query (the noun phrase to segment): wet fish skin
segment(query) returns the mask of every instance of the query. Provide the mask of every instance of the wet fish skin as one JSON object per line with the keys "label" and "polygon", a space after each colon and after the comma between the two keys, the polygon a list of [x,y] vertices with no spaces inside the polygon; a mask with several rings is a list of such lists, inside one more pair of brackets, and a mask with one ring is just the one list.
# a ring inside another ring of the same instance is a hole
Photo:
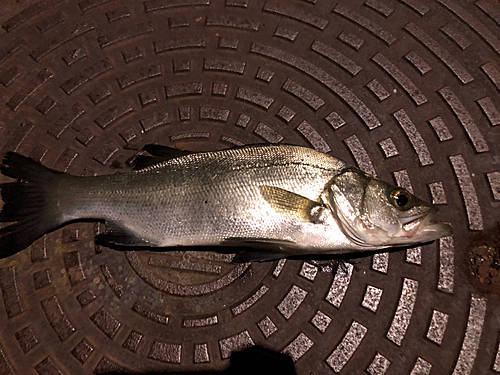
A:
{"label": "wet fish skin", "polygon": [[[159,148],[163,161],[134,172],[91,177],[77,177],[50,170],[29,159],[13,153],[6,154],[2,174],[18,179],[17,183],[1,185],[4,206],[0,215],[0,222],[18,221],[0,230],[0,256],[6,256],[21,250],[42,235],[70,221],[88,219],[106,221],[106,231],[100,238],[107,243],[121,246],[157,248],[179,246],[196,246],[245,244],[256,247],[265,259],[283,256],[328,253],[332,254],[379,249],[395,245],[383,239],[385,231],[379,230],[371,237],[363,233],[370,219],[350,222],[349,217],[368,215],[369,209],[358,203],[366,201],[363,192],[377,180],[333,157],[304,147],[279,145],[264,145],[209,152],[180,155],[178,151],[169,156],[169,148]],[[381,182],[372,205],[384,207],[391,225],[386,226],[391,230],[398,226],[398,208],[394,214],[384,200],[391,199],[384,193],[397,187]],[[408,230],[399,245],[413,244],[422,240],[414,233],[408,238]],[[449,233],[449,228],[441,226],[430,236],[434,239]],[[418,229],[428,224],[430,220],[414,224]],[[431,207],[415,199],[418,207]],[[351,210],[351,216],[342,213]]]}
{"label": "wet fish skin", "polygon": [[[276,212],[263,197],[259,187],[270,186],[285,190],[314,201],[320,196],[329,180],[345,167],[345,162],[307,148],[287,146],[265,146],[230,149],[212,153],[193,154],[170,160],[136,172],[87,178],[76,181],[63,181],[62,191],[68,191],[67,199],[60,201],[60,209],[65,221],[85,218],[92,219],[99,218],[120,224],[149,245],[160,247],[218,245],[229,239],[233,245],[236,239],[254,239],[262,244],[263,240],[286,243],[292,247],[320,247],[317,241],[308,240],[313,231],[316,236],[322,235],[330,245],[348,247],[350,243],[341,236],[332,237],[330,231],[324,226],[318,227],[310,223],[296,220],[294,211]],[[80,197],[77,205],[71,197]]]}

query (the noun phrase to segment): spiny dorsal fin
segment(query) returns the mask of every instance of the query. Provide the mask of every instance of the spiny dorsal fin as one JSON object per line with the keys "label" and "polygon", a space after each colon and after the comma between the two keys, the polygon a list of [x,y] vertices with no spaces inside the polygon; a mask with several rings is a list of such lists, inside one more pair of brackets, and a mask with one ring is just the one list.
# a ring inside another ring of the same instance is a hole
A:
{"label": "spiny dorsal fin", "polygon": [[274,210],[286,216],[303,221],[315,223],[316,222],[313,217],[317,216],[317,210],[321,208],[322,204],[314,201],[295,193],[277,187],[264,185],[259,187],[262,196],[271,206]]}
{"label": "spiny dorsal fin", "polygon": [[139,155],[135,158],[134,163],[135,163],[134,170],[139,170],[153,166],[159,163],[194,153],[195,152],[179,150],[174,148],[153,144],[148,144],[143,147],[142,151],[146,151],[153,156],[145,155]]}
{"label": "spiny dorsal fin", "polygon": [[195,153],[195,152],[176,149],[171,147],[153,144],[148,144],[143,147],[143,151],[145,151],[154,156],[166,159],[167,160]]}
{"label": "spiny dorsal fin", "polygon": [[134,170],[139,170],[147,168],[155,165],[164,161],[169,160],[164,158],[144,155],[138,155],[134,160]]}

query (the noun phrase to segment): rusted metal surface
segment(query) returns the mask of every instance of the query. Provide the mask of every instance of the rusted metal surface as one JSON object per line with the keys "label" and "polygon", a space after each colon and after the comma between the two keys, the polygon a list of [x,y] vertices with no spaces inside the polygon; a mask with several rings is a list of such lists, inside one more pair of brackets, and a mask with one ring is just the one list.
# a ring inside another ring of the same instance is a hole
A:
{"label": "rusted metal surface", "polygon": [[300,144],[328,152],[440,206],[439,219],[451,222],[456,234],[429,245],[390,254],[378,254],[328,274],[314,264],[295,260],[232,266],[229,256],[207,252],[122,252],[95,245],[93,238],[102,228],[91,223],[72,224],[42,238],[24,252],[0,261],[0,374],[88,374],[124,370],[134,372],[220,370],[228,366],[231,353],[255,344],[292,356],[298,374],[500,374],[498,295],[495,288],[479,288],[469,276],[470,250],[484,242],[490,244],[500,216],[500,5],[494,0],[462,1],[437,0],[283,1],[271,0],[13,1],[4,1],[0,13],[0,151],[14,150],[64,172],[80,175],[114,173],[127,168],[142,145],[155,142],[190,150],[211,150],[245,144],[264,142]]}

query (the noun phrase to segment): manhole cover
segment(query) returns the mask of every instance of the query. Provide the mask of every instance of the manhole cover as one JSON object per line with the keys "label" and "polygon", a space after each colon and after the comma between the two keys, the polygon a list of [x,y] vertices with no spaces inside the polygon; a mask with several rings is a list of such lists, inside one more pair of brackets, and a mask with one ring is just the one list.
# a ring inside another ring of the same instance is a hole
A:
{"label": "manhole cover", "polygon": [[229,256],[207,252],[121,252],[94,245],[94,238],[103,228],[91,223],[73,224],[45,236],[23,252],[0,261],[0,374],[83,374],[116,371],[204,371],[225,369],[233,352],[255,344],[292,356],[298,374],[482,374],[500,372],[498,296],[471,285],[469,262],[471,238],[484,237],[498,225],[500,201],[500,6],[495,0],[461,1],[442,0],[290,1],[266,0],[3,1],[0,13],[0,150],[20,152],[50,167],[77,175],[107,174],[125,171],[142,145],[155,142],[188,150],[216,150],[238,145],[265,142],[299,144],[332,154],[378,176],[400,185],[440,207],[439,219],[452,223],[455,234],[430,245],[361,259],[356,268],[323,273],[316,265],[300,261],[232,265]]}

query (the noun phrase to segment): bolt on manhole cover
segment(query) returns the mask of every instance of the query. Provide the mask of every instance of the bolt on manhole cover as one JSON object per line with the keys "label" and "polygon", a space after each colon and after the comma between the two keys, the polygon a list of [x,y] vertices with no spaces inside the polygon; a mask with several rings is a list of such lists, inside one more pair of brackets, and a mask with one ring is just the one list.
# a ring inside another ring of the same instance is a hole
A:
{"label": "bolt on manhole cover", "polygon": [[[57,170],[77,175],[109,174],[129,170],[140,147],[154,142],[187,150],[217,150],[238,145],[268,142],[303,145],[327,152],[441,207],[437,219],[452,223],[455,235],[421,247],[366,257],[332,273],[322,272],[318,265],[299,260],[233,265],[230,255],[207,252],[180,252],[166,253],[118,251],[95,245],[94,236],[104,229],[101,224],[75,223],[47,235],[25,250],[0,262],[0,374],[85,374],[115,371],[204,371],[225,369],[232,353],[256,344],[292,356],[298,374],[500,374],[498,295],[473,283],[470,273],[471,238],[483,237],[486,244],[500,217],[500,4],[495,1],[410,0],[298,1],[258,0],[148,0],[134,1],[78,0],[20,1],[4,0],[0,12],[0,151],[17,151]],[[474,254],[493,260],[484,249]]]}

